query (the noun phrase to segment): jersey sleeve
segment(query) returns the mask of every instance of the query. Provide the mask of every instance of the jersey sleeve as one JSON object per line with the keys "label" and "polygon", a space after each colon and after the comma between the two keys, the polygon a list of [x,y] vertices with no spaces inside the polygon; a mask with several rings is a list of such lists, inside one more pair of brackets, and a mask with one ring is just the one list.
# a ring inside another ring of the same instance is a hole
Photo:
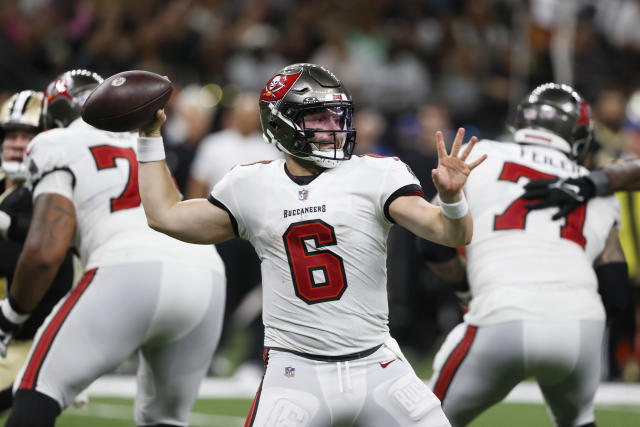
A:
{"label": "jersey sleeve", "polygon": [[388,164],[383,178],[380,195],[380,204],[383,208],[383,212],[386,219],[391,223],[395,223],[389,212],[389,207],[392,202],[399,197],[404,196],[417,196],[422,197],[424,196],[422,188],[418,179],[409,166],[396,157],[391,157],[384,159]]}
{"label": "jersey sleeve", "polygon": [[28,182],[31,189],[35,189],[41,180],[47,175],[57,171],[63,171],[71,176],[72,187],[75,187],[76,178],[69,165],[70,158],[74,155],[61,142],[64,138],[64,134],[57,129],[38,134],[30,143],[26,152],[26,159],[29,171]]}
{"label": "jersey sleeve", "polygon": [[226,211],[230,218],[233,227],[234,233],[237,237],[247,238],[246,232],[246,228],[240,219],[240,208],[237,195],[243,192],[238,184],[237,166],[230,171],[216,184],[208,197],[209,202]]}
{"label": "jersey sleeve", "polygon": [[63,170],[55,170],[43,176],[35,185],[33,189],[33,199],[35,200],[39,195],[47,193],[50,194],[58,194],[72,201],[73,199],[73,184],[72,175]]}

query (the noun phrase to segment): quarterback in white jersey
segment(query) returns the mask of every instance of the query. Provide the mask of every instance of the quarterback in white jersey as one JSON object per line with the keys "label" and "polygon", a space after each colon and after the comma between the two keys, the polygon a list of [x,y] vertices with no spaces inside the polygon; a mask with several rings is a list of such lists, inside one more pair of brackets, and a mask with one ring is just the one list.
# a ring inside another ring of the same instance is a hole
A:
{"label": "quarterback in white jersey", "polygon": [[386,263],[386,237],[394,222],[425,238],[452,246],[471,241],[472,222],[461,189],[470,171],[485,159],[465,163],[476,139],[460,152],[464,131],[458,131],[450,156],[446,152],[442,134],[438,134],[439,168],[431,172],[443,203],[440,209],[424,200],[416,177],[398,158],[352,157],[356,131],[351,127],[352,101],[339,80],[328,70],[315,64],[294,64],[279,71],[267,84],[259,97],[263,135],[284,153],[285,159],[234,167],[214,188],[209,198],[180,201],[171,188],[158,131],[165,117],[161,110],[156,121],[140,131],[139,150],[141,193],[150,226],[183,240],[204,243],[218,243],[238,236],[252,242],[261,260],[263,284],[263,320],[265,327],[265,373],[245,426],[327,426],[342,420],[370,427],[449,426],[437,400],[416,375],[389,334],[387,322]]}
{"label": "quarterback in white jersey", "polygon": [[[132,133],[113,133],[97,130],[78,118],[59,129],[52,129],[33,139],[27,151],[35,204],[33,222],[17,268],[11,293],[11,318],[21,320],[30,311],[50,282],[50,271],[57,270],[59,253],[71,245],[77,249],[85,272],[79,283],[54,309],[37,334],[30,354],[14,385],[15,404],[6,426],[53,426],[58,413],[72,402],[76,394],[100,376],[113,370],[134,352],[139,356],[138,385],[135,415],[138,426],[164,425],[185,426],[201,382],[208,368],[220,334],[225,296],[223,265],[213,247],[184,243],[148,228],[138,191],[136,141]],[[60,119],[62,102],[77,101],[88,86],[92,88],[100,81],[93,73],[73,71],[63,74],[47,89],[48,115]],[[79,116],[77,108],[69,108],[63,117],[68,120]]]}
{"label": "quarterback in white jersey", "polygon": [[[472,298],[463,323],[454,328],[436,356],[432,386],[453,426],[464,426],[488,407],[504,398],[516,384],[530,376],[537,379],[557,426],[593,426],[593,399],[599,380],[601,347],[605,321],[605,311],[598,289],[597,268],[625,267],[617,235],[619,207],[616,197],[594,199],[573,212],[565,219],[551,220],[551,209],[530,211],[526,208],[531,201],[522,199],[523,187],[530,180],[555,177],[563,178],[587,175],[588,171],[571,159],[580,157],[590,137],[590,119],[586,105],[575,91],[564,85],[547,84],[536,89],[520,107],[520,125],[515,134],[516,143],[483,140],[477,144],[472,156],[487,154],[488,159],[466,183],[464,189],[474,216],[474,241],[466,247],[466,272]],[[553,125],[554,121],[568,123],[569,133]]]}

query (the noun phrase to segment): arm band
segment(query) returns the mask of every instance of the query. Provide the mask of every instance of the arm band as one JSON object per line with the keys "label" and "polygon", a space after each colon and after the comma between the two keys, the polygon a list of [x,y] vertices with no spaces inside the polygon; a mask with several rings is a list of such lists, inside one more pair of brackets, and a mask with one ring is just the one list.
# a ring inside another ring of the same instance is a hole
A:
{"label": "arm band", "polygon": [[147,162],[160,161],[165,159],[165,154],[163,141],[163,137],[138,137],[137,149],[138,149],[137,157],[139,162]]}
{"label": "arm band", "polygon": [[440,208],[445,216],[451,219],[460,219],[466,216],[468,212],[468,206],[465,195],[463,193],[462,198],[457,202],[449,204],[450,203],[445,203],[438,197]]}
{"label": "arm band", "polygon": [[601,296],[608,320],[614,320],[624,309],[626,305],[630,300],[631,291],[629,283],[627,264],[626,262],[614,262],[597,266],[595,269],[598,281],[598,291]]}
{"label": "arm band", "polygon": [[18,308],[11,302],[12,298],[10,297],[8,298],[4,298],[0,303],[0,307],[2,314],[6,319],[14,324],[19,325],[25,322],[29,318],[29,313],[26,313]]}

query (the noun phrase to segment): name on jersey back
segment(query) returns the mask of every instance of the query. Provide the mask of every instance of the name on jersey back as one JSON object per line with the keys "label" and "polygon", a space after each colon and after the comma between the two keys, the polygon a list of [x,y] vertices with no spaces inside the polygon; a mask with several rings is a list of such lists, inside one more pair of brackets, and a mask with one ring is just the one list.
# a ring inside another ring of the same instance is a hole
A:
{"label": "name on jersey back", "polygon": [[545,153],[527,146],[521,144],[520,151],[521,157],[534,163],[547,165],[557,169],[561,169],[575,174],[580,171],[580,166],[575,163],[571,160],[567,158],[562,158],[558,156],[549,155]]}

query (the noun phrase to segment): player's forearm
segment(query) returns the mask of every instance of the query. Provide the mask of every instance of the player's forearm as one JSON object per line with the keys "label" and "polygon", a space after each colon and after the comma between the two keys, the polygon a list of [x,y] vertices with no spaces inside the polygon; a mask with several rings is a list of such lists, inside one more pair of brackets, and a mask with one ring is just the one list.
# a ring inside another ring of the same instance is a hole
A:
{"label": "player's forearm", "polygon": [[35,309],[49,288],[65,258],[75,230],[75,213],[72,202],[65,197],[50,193],[43,193],[35,199],[33,218],[23,249],[18,261],[11,287],[11,295],[22,310],[29,312]]}
{"label": "player's forearm", "polygon": [[150,227],[158,231],[166,232],[171,230],[171,225],[176,223],[171,217],[172,209],[180,202],[180,198],[166,165],[165,161],[155,161],[151,162],[139,162],[139,189],[144,210]]}
{"label": "player's forearm", "polygon": [[452,219],[444,215],[440,207],[432,204],[419,197],[400,197],[391,203],[389,210],[396,223],[406,228],[416,235],[420,237],[446,246],[455,247],[463,246],[470,242],[472,233],[472,222],[471,217],[468,213],[459,219]]}
{"label": "player's forearm", "polygon": [[39,250],[29,250],[25,247],[19,260],[16,269],[10,292],[11,296],[21,309],[27,312],[31,312],[37,307],[52,283],[64,258],[54,259],[48,256],[42,256]]}
{"label": "player's forearm", "polygon": [[602,185],[600,189],[596,184],[596,191],[598,195],[610,194],[616,191],[631,191],[640,190],[640,158],[631,160],[614,163],[604,166],[602,169],[608,178],[609,179],[608,188],[605,189]]}
{"label": "player's forearm", "polygon": [[453,219],[448,217],[442,212],[440,212],[440,216],[442,223],[443,230],[442,233],[442,241],[439,243],[452,247],[458,247],[467,245],[471,242],[473,231],[473,222],[470,213],[468,213],[463,217],[459,219]]}

